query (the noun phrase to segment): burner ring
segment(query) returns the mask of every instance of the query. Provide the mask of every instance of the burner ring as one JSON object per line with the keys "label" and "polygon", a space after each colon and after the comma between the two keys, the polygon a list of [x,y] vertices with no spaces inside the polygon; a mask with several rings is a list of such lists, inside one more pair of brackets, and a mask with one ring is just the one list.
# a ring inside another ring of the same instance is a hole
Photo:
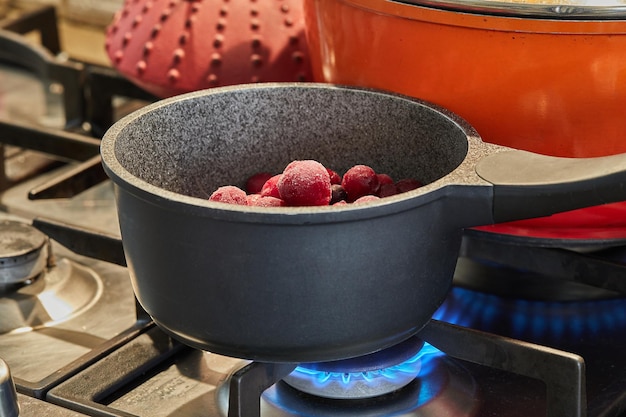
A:
{"label": "burner ring", "polygon": [[0,223],[0,287],[7,287],[16,284],[23,283],[40,275],[46,267],[49,253],[48,248],[48,240],[47,236],[28,224],[15,221],[5,220]]}
{"label": "burner ring", "polygon": [[424,345],[423,341],[416,337],[412,337],[399,344],[365,356],[336,361],[300,364],[292,373],[283,379],[284,382],[301,391],[320,397],[343,399],[354,399],[369,398],[384,395],[404,387],[416,378],[421,368],[421,349]]}

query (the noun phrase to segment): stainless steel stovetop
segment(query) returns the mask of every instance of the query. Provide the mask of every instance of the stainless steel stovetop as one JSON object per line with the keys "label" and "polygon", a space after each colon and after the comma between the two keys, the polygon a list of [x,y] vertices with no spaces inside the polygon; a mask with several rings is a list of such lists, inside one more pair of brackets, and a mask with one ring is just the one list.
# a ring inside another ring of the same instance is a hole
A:
{"label": "stainless steel stovetop", "polygon": [[[344,400],[320,398],[299,391],[282,381],[265,390],[260,401],[260,416],[492,416],[510,417],[534,415],[570,415],[606,417],[624,415],[626,382],[626,302],[623,298],[602,297],[598,300],[564,301],[524,300],[456,287],[420,336],[449,353],[445,354],[428,344],[416,379],[398,390],[373,399]],[[190,349],[172,340],[155,327],[135,301],[125,267],[78,254],[52,240],[52,252],[56,261],[43,280],[26,287],[20,294],[7,293],[0,301],[1,324],[7,323],[5,312],[18,309],[21,325],[0,332],[0,357],[6,361],[16,382],[22,415],[41,415],[42,406],[53,407],[44,415],[59,416],[82,414],[100,416],[228,416],[232,375],[252,364],[248,361]],[[5,209],[0,218],[29,223],[34,219],[46,219],[118,237],[112,185],[107,181],[70,199],[32,201],[25,197],[31,187],[72,167],[57,169],[8,189],[0,199]],[[459,260],[458,282],[475,273],[488,274],[468,260]],[[78,294],[60,295],[46,289],[50,287],[82,288]],[[477,334],[446,322],[485,331]],[[344,374],[330,376],[338,381],[345,380]],[[552,399],[545,388],[559,393]],[[559,396],[576,396],[574,402]]]}
{"label": "stainless steel stovetop", "polygon": [[[29,199],[31,189],[74,170],[78,162],[65,162],[52,169],[9,185],[0,195],[0,223],[7,220],[36,225],[50,233],[52,255],[44,274],[23,286],[3,289],[0,299],[0,379],[0,416],[10,415],[11,399],[6,388],[14,382],[21,416],[153,416],[232,417],[325,416],[520,417],[546,415],[550,417],[625,417],[626,409],[626,284],[619,280],[626,257],[603,258],[599,281],[605,272],[615,275],[610,291],[569,283],[567,293],[573,297],[553,298],[567,278],[554,279],[532,271],[520,271],[463,257],[459,261],[453,290],[432,321],[417,336],[427,343],[408,360],[394,366],[350,372],[333,367],[333,371],[317,373],[288,364],[261,364],[192,349],[172,340],[157,328],[135,300],[127,271],[119,257],[99,259],[92,254],[100,253],[103,235],[119,253],[119,233],[111,182],[104,181],[71,198]],[[65,122],[59,86],[44,86],[37,79],[13,67],[0,67],[0,120],[61,131]],[[5,164],[11,177],[21,177],[21,171],[41,163],[41,154],[5,148],[13,163]],[[330,394],[356,386],[361,390],[373,390],[365,384],[375,380],[376,389],[399,379],[404,382],[370,398],[337,399]],[[543,298],[522,291],[502,294],[468,284],[474,279],[520,289],[531,286],[546,289]],[[307,378],[301,384],[330,390],[322,397],[305,392],[281,379],[290,372],[291,378]],[[84,232],[76,234],[59,232],[65,226]],[[4,362],[10,368],[12,379],[2,372]],[[519,255],[525,248],[515,247],[512,252]],[[42,227],[47,223],[63,227]]]}

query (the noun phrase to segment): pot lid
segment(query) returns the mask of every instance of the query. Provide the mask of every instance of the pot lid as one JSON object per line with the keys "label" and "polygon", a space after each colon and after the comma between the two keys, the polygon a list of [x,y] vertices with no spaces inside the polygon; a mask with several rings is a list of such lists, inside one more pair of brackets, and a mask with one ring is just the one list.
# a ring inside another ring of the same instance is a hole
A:
{"label": "pot lid", "polygon": [[471,13],[508,16],[571,20],[590,19],[594,20],[626,18],[626,0],[402,0],[408,3],[434,8]]}

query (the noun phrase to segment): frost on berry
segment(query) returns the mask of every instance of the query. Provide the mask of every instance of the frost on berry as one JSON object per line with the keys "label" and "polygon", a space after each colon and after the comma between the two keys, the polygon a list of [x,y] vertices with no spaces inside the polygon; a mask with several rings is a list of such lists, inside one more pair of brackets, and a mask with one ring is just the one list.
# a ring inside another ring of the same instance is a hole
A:
{"label": "frost on berry", "polygon": [[326,167],[316,160],[296,160],[287,165],[282,173],[275,175],[265,172],[260,172],[249,177],[245,184],[245,191],[235,186],[225,186],[218,188],[211,196],[209,200],[233,204],[268,207],[341,205],[371,201],[405,192],[421,187],[422,183],[414,179],[407,178],[396,182],[387,174],[375,172],[373,168],[366,165],[356,165],[351,168],[342,176],[332,169]]}
{"label": "frost on berry", "polygon": [[331,184],[341,184],[342,179],[340,175],[335,171],[329,168],[327,168],[328,173],[330,178]]}
{"label": "frost on berry", "polygon": [[247,197],[247,206],[268,207],[280,207],[285,206],[285,202],[281,199],[270,196],[263,196],[259,194],[249,194]]}
{"label": "frost on berry", "polygon": [[278,190],[277,184],[282,174],[277,174],[268,179],[264,184],[260,192],[261,196],[269,196],[277,198],[280,198],[280,194]]}
{"label": "frost on berry", "polygon": [[235,186],[229,185],[220,187],[210,195],[209,201],[219,202],[232,204],[243,205],[247,205],[246,198],[246,193],[241,189]]}
{"label": "frost on berry", "polygon": [[329,205],[331,198],[331,185],[329,173],[325,167],[319,162],[312,160],[298,160],[290,163],[283,172],[281,177],[278,181],[277,185],[281,199],[289,206],[314,206]]}
{"label": "frost on berry", "polygon": [[357,204],[364,203],[368,202],[381,200],[379,199],[381,198],[374,195],[366,195],[359,198],[352,203]]}

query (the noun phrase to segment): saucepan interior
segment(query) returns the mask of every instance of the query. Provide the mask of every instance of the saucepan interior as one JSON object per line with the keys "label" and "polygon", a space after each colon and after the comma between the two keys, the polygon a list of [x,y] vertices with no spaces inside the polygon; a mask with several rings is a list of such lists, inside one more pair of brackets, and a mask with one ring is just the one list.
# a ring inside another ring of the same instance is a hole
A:
{"label": "saucepan interior", "polygon": [[445,176],[462,163],[468,150],[466,129],[458,127],[459,121],[442,115],[445,111],[373,90],[339,88],[326,85],[271,84],[253,86],[225,88],[211,94],[195,93],[163,101],[133,115],[133,122],[120,125],[116,138],[114,153],[120,168],[132,177],[164,191],[205,200],[218,186],[229,185],[243,186],[246,178],[258,172],[280,173],[289,162],[298,159],[315,159],[340,173],[357,164],[369,165],[378,172],[389,174],[395,179],[412,178],[427,184]]}

